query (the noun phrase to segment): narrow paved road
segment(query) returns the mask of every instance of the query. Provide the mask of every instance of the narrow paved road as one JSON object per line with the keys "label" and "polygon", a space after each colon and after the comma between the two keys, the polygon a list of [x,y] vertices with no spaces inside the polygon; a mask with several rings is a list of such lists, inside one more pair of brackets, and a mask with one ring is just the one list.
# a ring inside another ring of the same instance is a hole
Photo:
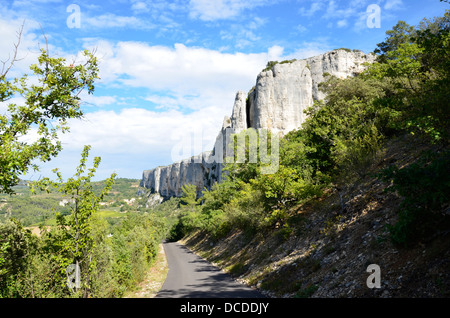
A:
{"label": "narrow paved road", "polygon": [[227,274],[192,252],[186,247],[176,242],[163,243],[169,268],[169,272],[160,292],[155,296],[158,298],[180,298],[184,297],[193,298],[263,298],[264,296],[258,292],[246,286],[235,281]]}

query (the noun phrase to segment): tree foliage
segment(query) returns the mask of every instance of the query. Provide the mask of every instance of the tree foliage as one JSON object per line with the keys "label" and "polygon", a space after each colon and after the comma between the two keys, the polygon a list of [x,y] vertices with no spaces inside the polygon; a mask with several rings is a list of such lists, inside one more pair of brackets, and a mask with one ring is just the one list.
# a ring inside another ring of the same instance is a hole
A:
{"label": "tree foliage", "polygon": [[[98,184],[92,180],[100,163],[100,157],[94,158],[92,167],[88,168],[87,162],[90,146],[85,146],[81,160],[73,177],[63,181],[61,174],[56,170],[56,180],[45,178],[33,183],[33,192],[43,191],[56,192],[68,201],[69,212],[64,214],[56,212],[57,220],[56,226],[42,227],[40,237],[33,235],[16,220],[8,219],[0,225],[0,297],[48,298],[79,297],[121,297],[143,279],[146,272],[156,257],[161,240],[167,235],[168,225],[167,214],[159,214],[130,213],[111,224],[99,215],[100,202],[105,199],[114,182],[115,174],[103,182],[103,188],[99,188]],[[79,265],[79,286],[73,278],[74,273],[67,269]]]}
{"label": "tree foliage", "polygon": [[[33,183],[33,192],[42,191],[56,194],[34,201],[28,196],[17,196],[20,200],[14,200],[19,214],[28,213],[30,201],[39,204],[38,210],[32,210],[43,217],[56,213],[56,226],[41,226],[39,237],[33,234],[16,219],[8,218],[9,204],[1,204],[2,221],[0,225],[0,297],[48,298],[73,297],[120,297],[142,279],[146,270],[156,257],[160,242],[166,234],[168,227],[167,220],[155,215],[131,215],[110,223],[99,215],[100,203],[105,200],[114,183],[115,174],[103,182],[103,187],[92,181],[101,161],[99,157],[94,158],[92,168],[87,167],[90,146],[85,146],[80,163],[73,177],[63,181],[61,173],[55,168],[56,179],[44,178]],[[14,78],[9,77],[10,71],[15,65],[21,37],[20,30],[12,61],[4,62],[0,75],[0,102],[7,106],[6,112],[0,115],[0,193],[14,194],[21,175],[27,173],[30,168],[38,169],[36,161],[48,161],[61,151],[60,133],[69,131],[68,120],[72,118],[82,118],[83,112],[80,106],[80,93],[86,89],[90,95],[94,90],[94,83],[98,76],[97,60],[91,52],[84,51],[80,61],[69,62],[62,58],[51,57],[48,50],[42,50],[37,62],[29,68],[33,74]],[[69,203],[60,211],[54,207],[62,196]],[[29,218],[25,218],[27,223],[33,221]],[[68,270],[74,267],[75,272]]]}
{"label": "tree foliage", "polygon": [[[442,17],[438,17],[432,20],[424,19],[419,27],[415,28],[413,33],[407,40],[399,41],[395,47],[387,49],[384,54],[387,58],[381,63],[375,63],[367,70],[367,76],[381,81],[387,80],[394,89],[392,93],[381,99],[387,110],[396,114],[397,120],[393,122],[396,128],[429,138],[433,142],[446,142],[448,138],[449,102],[450,66],[449,62],[450,40],[450,12],[448,9]],[[398,33],[392,32],[386,41],[398,37]]]}
{"label": "tree foliage", "polygon": [[[68,131],[67,120],[73,118],[81,118],[83,113],[80,107],[80,94],[85,88],[90,95],[94,90],[94,83],[98,76],[97,58],[91,52],[84,50],[82,58],[85,61],[69,63],[63,58],[50,57],[48,49],[42,49],[36,64],[31,65],[33,82],[27,74],[14,78],[9,78],[8,74],[17,60],[17,53],[21,35],[20,31],[13,58],[9,64],[4,63],[0,76],[0,103],[8,103],[7,112],[0,115],[0,192],[13,193],[12,187],[18,183],[20,175],[24,174],[31,168],[38,170],[35,160],[48,161],[59,153],[62,149],[58,134]],[[33,133],[36,137],[32,138]]]}
{"label": "tree foliage", "polygon": [[393,242],[400,246],[406,247],[411,246],[422,240],[427,240],[438,234],[449,230],[450,226],[450,221],[449,217],[442,213],[443,208],[448,202],[448,195],[450,192],[450,176],[448,173],[448,168],[450,164],[450,154],[448,150],[440,153],[426,153],[415,163],[407,167],[400,168],[393,166],[383,171],[382,176],[384,180],[393,181],[387,191],[395,191],[404,198],[400,208],[398,222],[389,226]]}
{"label": "tree foliage", "polygon": [[85,146],[82,155],[80,163],[74,176],[64,181],[60,172],[56,168],[57,181],[53,181],[48,178],[44,178],[34,183],[32,187],[44,191],[56,191],[64,195],[69,203],[72,212],[67,216],[57,214],[57,225],[63,230],[65,239],[61,242],[62,256],[60,261],[63,268],[73,264],[80,267],[82,280],[83,285],[79,287],[83,296],[88,298],[90,287],[90,273],[95,264],[92,260],[92,252],[94,248],[94,240],[92,236],[91,219],[96,212],[98,212],[100,203],[108,193],[113,185],[116,174],[114,173],[106,181],[105,187],[98,196],[94,191],[91,181],[101,161],[100,157],[95,157],[92,168],[87,169],[86,163],[89,154],[90,146]]}

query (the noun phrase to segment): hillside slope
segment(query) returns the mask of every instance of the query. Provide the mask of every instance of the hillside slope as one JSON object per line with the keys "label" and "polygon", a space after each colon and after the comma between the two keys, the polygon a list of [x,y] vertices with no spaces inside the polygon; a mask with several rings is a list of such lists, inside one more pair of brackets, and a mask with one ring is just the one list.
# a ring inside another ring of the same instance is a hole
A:
{"label": "hillside slope", "polygon": [[[421,150],[432,150],[429,146],[412,143],[413,138],[404,136],[388,141],[383,153],[373,165],[368,174],[340,192],[331,189],[319,199],[295,208],[297,217],[291,232],[276,229],[270,232],[251,235],[235,230],[230,232],[226,237],[216,241],[199,231],[183,239],[186,244],[201,255],[229,272],[238,279],[257,287],[263,292],[273,297],[450,297],[450,233],[440,233],[407,249],[396,247],[391,241],[387,226],[397,221],[401,198],[394,193],[385,191],[388,184],[379,180],[375,175],[388,166],[393,165],[404,167],[416,161]],[[381,276],[381,287],[372,289],[367,286],[367,280],[372,273],[366,270],[369,264],[379,264]]]}

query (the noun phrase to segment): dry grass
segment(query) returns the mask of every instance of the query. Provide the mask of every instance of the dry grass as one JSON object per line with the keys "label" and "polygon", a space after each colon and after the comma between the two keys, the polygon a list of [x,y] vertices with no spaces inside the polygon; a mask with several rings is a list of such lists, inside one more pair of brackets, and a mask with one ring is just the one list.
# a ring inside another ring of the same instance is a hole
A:
{"label": "dry grass", "polygon": [[161,288],[167,276],[168,270],[168,265],[162,244],[161,244],[159,248],[159,252],[155,261],[151,268],[149,270],[145,278],[136,288],[136,290],[126,293],[125,298],[154,298]]}

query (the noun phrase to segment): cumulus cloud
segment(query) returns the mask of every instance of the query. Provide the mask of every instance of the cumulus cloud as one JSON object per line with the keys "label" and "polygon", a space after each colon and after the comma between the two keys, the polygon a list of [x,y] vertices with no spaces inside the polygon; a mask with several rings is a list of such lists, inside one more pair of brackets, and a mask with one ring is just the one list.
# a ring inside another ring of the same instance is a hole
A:
{"label": "cumulus cloud", "polygon": [[[92,156],[98,156],[102,157],[101,171],[99,171],[98,178],[103,179],[113,172],[119,173],[119,176],[139,178],[142,171],[153,168],[159,165],[167,165],[182,158],[186,158],[212,149],[216,137],[219,132],[222,121],[218,116],[220,109],[210,107],[187,114],[174,110],[161,112],[138,108],[128,108],[118,111],[102,110],[85,114],[83,121],[74,119],[69,121],[70,132],[61,135],[63,150],[60,155],[48,163],[40,164],[41,169],[40,173],[28,175],[27,178],[37,178],[41,175],[51,175],[52,168],[59,168],[65,178],[70,177],[73,173],[84,145],[92,145]],[[122,171],[116,168],[122,166]]]}
{"label": "cumulus cloud", "polygon": [[100,59],[100,75],[104,84],[132,87],[146,88],[154,103],[156,96],[161,96],[161,92],[175,100],[190,101],[184,106],[194,110],[209,106],[229,107],[236,91],[250,89],[254,83],[256,74],[264,67],[268,59],[276,59],[281,57],[282,51],[276,47],[271,48],[265,53],[224,53],[219,51],[196,47],[189,47],[182,44],[176,44],[172,47],[162,46],[152,46],[146,43],[136,42],[120,42],[115,44],[104,41],[94,42],[91,38],[88,42],[88,47],[98,47],[97,55]]}
{"label": "cumulus cloud", "polygon": [[349,24],[348,23],[346,19],[342,19],[342,20],[337,21],[337,26],[340,28],[345,27]]}
{"label": "cumulus cloud", "polygon": [[241,14],[245,10],[273,3],[273,0],[272,2],[265,0],[250,0],[246,1],[236,0],[190,0],[190,17],[195,18],[206,21],[210,21],[234,18]]}
{"label": "cumulus cloud", "polygon": [[114,104],[118,102],[118,100],[116,96],[102,96],[89,94],[85,91],[81,91],[80,97],[83,103],[82,104],[83,107],[96,107],[100,108],[104,107],[108,105]]}
{"label": "cumulus cloud", "polygon": [[133,12],[140,13],[144,12],[148,12],[149,10],[146,3],[141,1],[133,3],[131,9],[132,7]]}
{"label": "cumulus cloud", "polygon": [[230,26],[229,29],[225,29],[220,31],[221,39],[229,41],[232,40],[235,42],[235,48],[242,49],[261,40],[261,36],[258,32],[258,29],[267,23],[267,19],[265,19],[258,17],[254,17],[246,23],[235,23]]}
{"label": "cumulus cloud", "polygon": [[299,9],[299,13],[303,16],[311,17],[312,16],[317,12],[323,9],[325,5],[323,2],[317,1],[313,1],[315,2],[312,2],[308,10],[304,7],[302,7]]}
{"label": "cumulus cloud", "polygon": [[151,29],[155,27],[155,26],[147,21],[145,21],[134,16],[121,16],[114,14],[110,13],[106,13],[98,16],[88,16],[84,15],[82,19],[82,26],[90,28],[116,28],[143,29]]}
{"label": "cumulus cloud", "polygon": [[122,153],[133,154],[143,154],[151,152],[155,149],[167,151],[180,141],[184,135],[196,132],[200,129],[205,140],[204,147],[201,151],[206,150],[219,132],[221,121],[215,116],[210,115],[218,112],[218,108],[210,107],[188,114],[175,110],[170,110],[162,112],[154,111],[141,108],[128,108],[118,111],[102,110],[85,114],[84,120],[73,120],[69,121],[70,133],[63,135],[62,141],[66,149],[81,149],[83,145],[90,144],[98,151],[108,154]]}
{"label": "cumulus cloud", "polygon": [[384,9],[388,10],[392,10],[399,9],[403,7],[403,3],[402,0],[387,0],[384,6]]}
{"label": "cumulus cloud", "polygon": [[314,41],[307,42],[305,41],[300,43],[299,48],[292,53],[283,57],[283,59],[302,59],[319,55],[324,53],[333,49],[329,44],[329,39],[326,37],[319,37]]}

